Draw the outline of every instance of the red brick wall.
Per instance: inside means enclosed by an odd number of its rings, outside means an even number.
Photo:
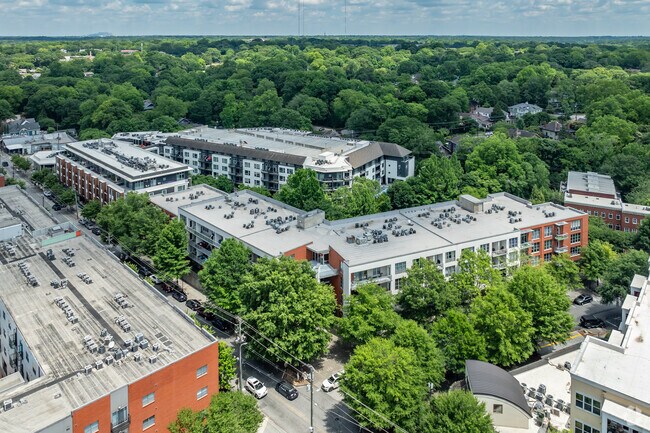
[[[341,264],[343,260],[342,256],[335,250],[330,247],[329,252],[329,263],[331,267],[340,272],[337,276],[331,278],[330,281],[335,291],[338,306],[341,306],[343,302],[342,283],[341,279],[340,270]]]
[[[285,252],[284,255],[285,256],[289,257],[293,256],[295,260],[311,260],[311,255],[308,256],[307,245],[304,245],[299,247]]]
[[[217,393],[219,386],[218,363],[218,342],[211,345],[130,385],[128,389],[129,401],[129,411],[131,418],[131,423],[129,431],[137,432],[142,431],[142,424],[144,420],[155,414],[155,425],[145,431],[152,433],[158,432],[163,433],[168,432],[167,427],[176,417],[178,412],[181,408],[190,408],[194,410],[206,409],[209,404],[211,395]],[[142,408],[142,398],[152,392],[156,401]],[[196,395],[197,391],[205,386],[208,386],[208,395],[197,401]],[[208,365],[208,372],[203,376],[196,378],[196,371],[204,365]]]
[[[5,179],[4,175],[0,175],[0,187],[4,187],[5,185]]]
[[[540,238],[535,240],[532,237],[532,231],[529,235],[529,241],[531,244],[531,248],[525,251],[530,257],[539,257],[539,264],[544,264],[544,255],[548,253],[555,254],[554,250],[558,244],[562,247],[567,247],[567,254],[569,254],[572,260],[576,261],[580,259],[580,254],[571,257],[571,247],[578,247],[584,248],[588,242],[588,216],[584,215],[566,220],[566,225],[558,226],[552,223],[528,227],[531,230],[540,229]],[[579,230],[571,230],[571,222],[576,220],[581,220],[581,226]],[[579,243],[571,244],[571,234],[581,233]],[[558,242],[555,237],[558,233],[559,226],[560,234],[567,234],[567,239]],[[532,253],[532,246],[535,242],[540,242],[540,252]],[[550,226],[552,231],[552,236],[548,237],[544,236],[544,228]],[[547,250],[543,247],[546,240],[551,240],[552,248]]]
[[[111,433],[111,427],[110,394],[78,409],[72,413],[72,422],[73,426],[72,433],[84,433],[84,429],[95,421],[99,421],[99,433]]]
[[[593,216],[596,216],[603,220],[607,225],[611,224],[613,228],[617,229],[624,231],[626,227],[629,231],[634,230],[638,230],[640,224],[644,217],[643,215],[634,214],[617,210],[600,208],[596,206],[589,206],[569,204],[567,206],[583,211],[587,213],[591,212]],[[633,218],[637,218],[637,224],[633,224]],[[629,218],[629,222],[625,223],[625,218]],[[605,213],[605,217],[601,217],[603,212]],[[610,213],[612,214],[610,219]]]

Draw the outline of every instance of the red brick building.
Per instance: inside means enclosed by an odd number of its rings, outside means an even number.
[[[612,229],[635,233],[643,220],[650,215],[650,207],[634,204],[624,203],[615,188],[613,180],[608,176],[595,173],[569,172],[565,190],[564,205],[586,212],[590,216],[599,217]]]

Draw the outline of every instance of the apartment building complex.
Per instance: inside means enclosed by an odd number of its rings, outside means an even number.
[[[550,203],[535,205],[506,193],[493,194],[482,200],[464,194],[459,200],[336,221],[326,221],[322,211],[305,212],[249,191],[243,191],[206,200],[199,200],[178,208],[179,218],[185,223],[189,236],[189,256],[200,265],[224,239],[235,238],[244,243],[255,256],[272,257],[284,255],[311,261],[318,278],[333,285],[339,297],[350,294],[359,283],[374,282],[394,292],[398,291],[409,267],[419,259],[433,260],[448,277],[457,271],[459,258],[464,250],[484,250],[491,256],[493,265],[500,269],[520,265],[523,254],[527,254],[534,265],[550,260],[556,254],[567,253],[575,260],[579,258],[581,248],[588,243],[588,221],[586,213]]]
[[[66,144],[64,152],[56,155],[55,171],[60,181],[75,190],[84,201],[97,199],[104,203],[113,201],[131,191],[153,195],[167,192],[182,191],[188,187],[191,170],[188,166],[152,153],[134,146],[128,142],[118,140],[99,139]]]
[[[647,291],[647,277],[636,278],[646,280],[637,297],[629,294],[623,305],[623,318],[620,329],[613,331],[607,341],[589,337],[583,342],[578,357],[571,370],[572,431],[576,433],[650,433],[650,377],[648,373],[650,366],[650,345],[645,340],[650,333],[650,295]]]
[[[118,134],[114,137],[147,147],[163,156],[191,166],[194,174],[229,177],[235,184],[264,187],[276,192],[298,168],[308,168],[315,171],[319,180],[327,190],[350,185],[354,177],[365,177],[375,180],[384,185],[413,176],[415,171],[415,160],[410,151],[397,144],[315,136],[309,132],[272,128],[258,128],[229,130],[206,127],[200,127],[173,134],[149,133],[130,133]]]
[[[218,345],[214,337],[195,326],[192,320],[101,248],[89,240],[71,233],[51,238],[35,238],[25,235],[12,241],[12,248],[0,248],[0,357],[0,431],[4,433],[124,433],[165,431],[181,408],[204,409],[208,406],[211,394],[218,392]],[[50,248],[55,258],[47,253]]]
[[[572,171],[568,173],[568,177],[565,187],[564,205],[586,212],[589,216],[600,217],[612,229],[636,233],[642,220],[650,215],[650,207],[634,204],[624,203],[616,190],[613,180],[608,176],[592,172],[585,173]]]

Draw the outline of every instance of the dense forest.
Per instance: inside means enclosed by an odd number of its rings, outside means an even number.
[[[421,176],[392,187],[393,208],[439,200],[462,191],[483,195],[503,189],[537,201],[558,199],[557,191],[568,170],[597,171],[612,175],[627,200],[650,204],[650,44],[646,39],[564,40],[480,39],[461,38],[401,39],[272,38],[268,39],[200,38],[86,39],[0,41],[0,119],[19,113],[36,118],[46,130],[75,128],[82,139],[109,136],[117,131],[142,130],[174,131],[181,128],[179,118],[224,127],[275,126],[302,129],[321,127],[352,130],[360,137],[395,142],[412,150],[418,159]],[[537,104],[546,111],[507,123],[496,114],[494,129],[500,132],[486,139],[473,119],[458,116],[476,106],[495,107],[495,113],[521,101]],[[539,125],[555,118],[564,123],[567,131],[559,141],[532,137],[508,139],[508,129],[517,127],[539,133]],[[438,143],[451,135],[465,133],[468,138],[462,140],[457,159],[441,162]],[[439,176],[449,180],[443,185],[426,184]],[[154,109],[143,110],[144,100],[151,100]]]

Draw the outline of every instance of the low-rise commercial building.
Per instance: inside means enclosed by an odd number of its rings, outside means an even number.
[[[623,318],[620,329],[613,331],[607,341],[589,337],[583,342],[578,356],[571,371],[572,432],[579,433],[650,433],[650,373],[650,345],[645,340],[650,333],[650,297],[647,291],[648,284],[644,283],[641,288],[637,298],[629,294],[623,305]]]
[[[64,145],[75,141],[66,131],[50,133],[43,133],[31,135],[17,135],[9,136],[5,135],[0,138],[1,146],[7,153],[13,154],[30,155],[41,151],[56,150],[60,150]]]
[[[113,201],[131,191],[152,195],[185,190],[189,184],[190,167],[139,148],[120,140],[100,139],[71,143],[66,145],[63,153],[56,155],[55,171],[60,181],[75,190],[84,201],[97,199],[104,203]]]
[[[459,200],[336,221],[326,221],[322,211],[305,212],[249,191],[243,191],[182,206],[178,209],[180,219],[184,222],[189,233],[189,256],[200,265],[225,238],[236,238],[245,244],[255,256],[272,257],[284,255],[312,261],[318,278],[333,285],[339,295],[349,295],[359,284],[374,282],[394,292],[398,292],[407,270],[414,262],[424,259],[434,261],[447,277],[457,271],[459,258],[464,250],[485,250],[491,257],[493,266],[500,269],[517,266],[528,257],[533,265],[549,261],[556,254],[567,253],[576,261],[580,256],[580,249],[588,243],[588,219],[585,213],[550,203],[535,205],[506,193],[491,194],[485,200],[463,195]]]
[[[192,167],[194,174],[229,177],[236,185],[260,186],[276,192],[298,168],[307,168],[314,170],[326,191],[350,185],[354,177],[365,177],[375,180],[384,185],[413,176],[415,171],[415,160],[410,151],[394,143],[389,143],[316,136],[309,132],[275,128],[219,129],[202,126],[172,134],[150,133],[128,133],[118,134],[114,137],[152,148],[159,154]]]
[[[650,215],[650,207],[636,204],[624,203],[621,199],[610,176],[589,172],[585,173],[570,171],[566,182],[564,200],[565,205],[585,212],[589,215],[600,218],[612,229],[635,233],[643,220]]]
[[[13,240],[10,248],[0,248],[0,400],[0,431],[4,433],[67,433],[165,431],[181,408],[204,409],[208,406],[211,394],[218,392],[218,344],[214,337],[195,326],[193,321],[104,250],[77,232],[34,239],[26,234]]]

